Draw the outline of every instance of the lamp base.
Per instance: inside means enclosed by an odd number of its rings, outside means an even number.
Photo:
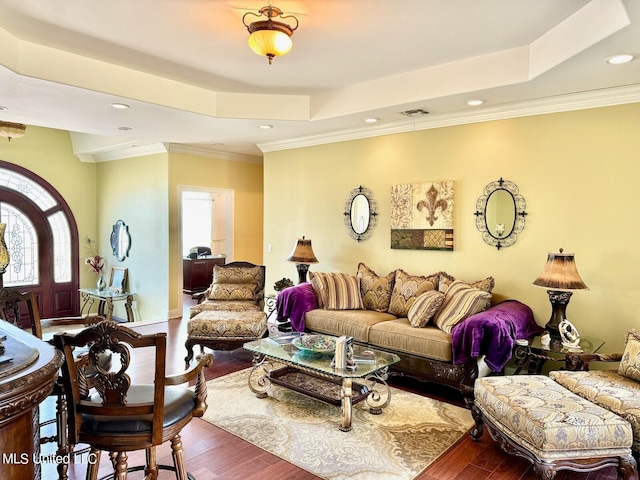
[[[309,269],[309,264],[296,264],[297,271],[299,276],[298,283],[299,284],[303,283],[307,281],[307,273]]]
[[[556,338],[560,338],[559,323],[566,319],[566,309],[573,292],[550,290],[547,291],[552,308],[551,316],[545,327],[552,337]]]

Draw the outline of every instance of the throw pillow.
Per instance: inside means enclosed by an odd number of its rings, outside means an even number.
[[[319,308],[325,308],[326,300],[326,281],[325,279],[328,273],[321,272],[317,272],[309,271],[309,279],[318,300]]]
[[[444,300],[434,319],[436,325],[447,334],[451,334],[452,328],[458,323],[472,315],[485,310],[489,305],[491,298],[491,294],[481,289],[475,288],[464,282],[457,280],[452,283],[446,291]]]
[[[256,283],[241,283],[237,284],[231,283],[220,283],[216,284],[213,284],[209,298],[212,300],[255,300],[258,287]]]
[[[466,282],[472,287],[477,288],[490,293],[492,292],[495,285],[495,280],[491,276],[484,279],[469,283],[470,282]],[[456,279],[452,276],[445,272],[438,272],[439,279],[439,283],[438,290],[444,294],[449,287]]]
[[[424,292],[418,297],[409,310],[408,317],[411,326],[417,328],[425,327],[433,317],[442,304],[445,297],[444,294],[435,290]]]
[[[640,335],[633,329],[628,332],[623,356],[619,364],[618,373],[622,376],[636,381],[640,381]]]
[[[409,310],[419,295],[427,291],[433,290],[437,290],[438,282],[438,275],[436,274],[429,276],[411,276],[401,269],[395,271],[395,281],[391,297],[388,313],[400,318],[407,317]]]
[[[254,283],[258,285],[264,285],[263,271],[260,266],[252,267],[222,267],[218,265],[214,265],[213,274],[213,284],[223,284],[227,283],[234,284],[243,284]]]
[[[325,304],[324,308],[330,310],[361,310],[363,307],[360,291],[359,279],[351,275],[343,273],[333,273],[325,276],[326,286]]]
[[[388,310],[393,289],[395,277],[395,272],[391,272],[387,276],[383,277],[378,276],[375,272],[362,262],[358,264],[357,276],[360,280],[360,288],[363,305],[365,309],[383,312]]]

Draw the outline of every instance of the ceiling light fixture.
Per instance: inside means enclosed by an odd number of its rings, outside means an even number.
[[[0,111],[4,111],[8,110],[8,107],[4,106],[1,106],[0,104]]]
[[[259,125],[259,128],[262,129],[269,129],[273,128],[273,125],[267,124],[266,124]]]
[[[124,131],[128,131],[132,130],[132,128],[127,126],[122,126],[118,127],[119,130]]]
[[[483,104],[484,102],[484,100],[478,99],[471,99],[467,101],[467,105],[472,106],[478,106]]]
[[[115,109],[126,109],[130,108],[129,105],[122,103],[112,103],[111,106]]]
[[[289,52],[292,47],[292,42],[291,37],[298,26],[298,20],[294,15],[283,16],[282,9],[269,5],[260,9],[258,14],[251,12],[244,13],[242,21],[250,34],[248,42],[250,47],[255,53],[267,57],[270,65],[274,57],[283,55]],[[284,20],[289,18],[295,20],[295,26],[293,27],[283,22],[272,20],[273,17],[279,17]],[[258,18],[265,16],[268,20],[257,20],[247,25],[245,19],[248,15],[252,15]]]
[[[606,62],[613,65],[617,65],[627,63],[633,60],[634,59],[634,55],[628,54],[618,54],[620,55],[615,55],[610,57],[606,59]]]
[[[13,138],[18,138],[23,136],[26,129],[26,125],[18,123],[0,121],[0,136],[7,138],[9,142]]]
[[[380,119],[375,117],[371,117],[369,118],[365,118],[364,121],[365,123],[374,124],[372,123],[376,123],[381,120]]]

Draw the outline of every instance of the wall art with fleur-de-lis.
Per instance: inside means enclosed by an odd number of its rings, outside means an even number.
[[[400,184],[392,187],[391,198],[391,248],[396,249],[453,250],[454,240],[453,221],[454,181],[434,181],[417,184]]]

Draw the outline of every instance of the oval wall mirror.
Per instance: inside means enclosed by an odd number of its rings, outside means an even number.
[[[131,239],[128,227],[123,220],[118,220],[113,226],[110,241],[113,254],[118,261],[123,261],[128,255],[131,243]]]
[[[371,192],[366,188],[361,186],[352,190],[345,204],[344,217],[344,221],[350,236],[358,241],[365,240],[370,236],[377,221],[376,205]]]
[[[517,239],[517,235],[523,231],[525,224],[526,210],[526,203],[523,196],[519,192],[517,185],[512,182],[500,178],[497,182],[492,182],[485,187],[483,195],[478,198],[476,205],[476,225],[486,243],[499,249],[513,245]]]

